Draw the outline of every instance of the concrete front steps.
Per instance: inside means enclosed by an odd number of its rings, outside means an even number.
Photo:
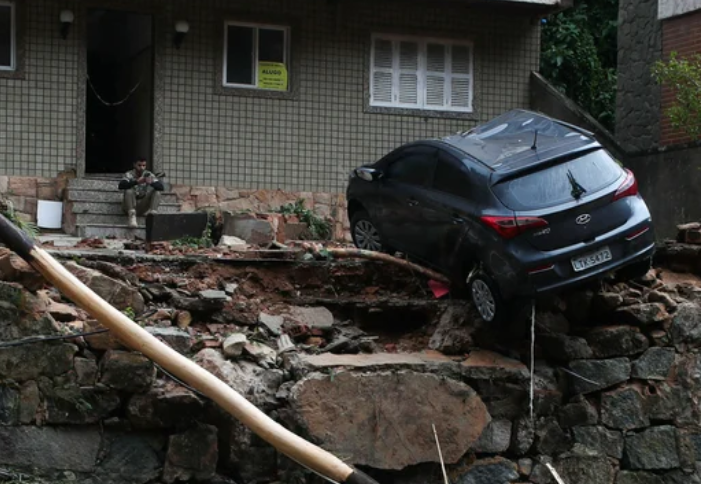
[[[64,219],[64,228],[69,234],[85,238],[105,238],[110,237],[128,239],[138,238],[145,239],[145,217],[138,217],[138,228],[129,228],[127,217],[121,210],[123,194],[118,188],[119,178],[108,179],[101,178],[77,178],[70,181],[65,198]],[[166,184],[166,190],[161,193],[160,213],[176,213],[180,211],[180,206],[177,202],[176,195],[168,192],[170,186]]]

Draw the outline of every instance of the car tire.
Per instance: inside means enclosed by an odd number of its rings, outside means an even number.
[[[388,252],[387,247],[383,243],[379,233],[366,210],[359,210],[354,213],[350,221],[351,236],[355,246],[360,249],[381,252]]]
[[[498,287],[492,278],[485,273],[480,271],[473,275],[467,283],[471,299],[478,313],[484,322],[494,324],[501,322],[506,309],[504,302],[499,293]]]

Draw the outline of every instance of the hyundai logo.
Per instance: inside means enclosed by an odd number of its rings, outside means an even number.
[[[581,214],[575,220],[578,225],[584,225],[590,222],[591,220],[591,215],[589,214]]]

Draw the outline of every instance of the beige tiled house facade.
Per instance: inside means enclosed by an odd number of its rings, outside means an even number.
[[[142,88],[152,90],[152,113],[140,129],[151,130],[151,145],[146,151],[155,170],[164,171],[171,183],[198,186],[224,186],[245,190],[268,189],[315,192],[340,192],[344,189],[348,171],[356,165],[373,161],[397,145],[418,138],[439,136],[467,129],[509,109],[528,106],[530,72],[539,68],[539,15],[504,2],[497,7],[475,6],[463,1],[325,0],[154,0],[150,1],[44,0],[0,0],[0,6],[13,4],[14,68],[0,71],[0,171],[1,175],[51,177],[66,169],[75,169],[79,177],[90,171],[86,154],[86,98],[91,94],[86,79],[86,37],[88,12],[92,9],[134,11],[153,16],[153,76]],[[225,36],[247,35],[248,27],[266,30],[253,40],[260,50],[266,48],[265,34],[284,41],[281,60],[287,70],[287,87],[282,91],[224,86],[227,75],[235,80],[248,74],[225,71]],[[174,45],[175,25],[185,20],[189,28],[179,48]],[[64,40],[59,17],[68,8],[75,16]],[[441,103],[457,107],[441,110]],[[252,76],[263,75],[257,66]]]

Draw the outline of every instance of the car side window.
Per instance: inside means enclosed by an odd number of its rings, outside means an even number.
[[[469,180],[465,171],[460,168],[462,162],[452,155],[440,149],[438,156],[438,160],[434,177],[433,188],[446,193],[461,197],[466,197],[469,193]]]
[[[388,167],[386,171],[387,178],[391,180],[413,185],[425,186],[432,176],[435,163],[435,149],[427,147],[416,147],[414,148],[409,148],[400,154]]]

